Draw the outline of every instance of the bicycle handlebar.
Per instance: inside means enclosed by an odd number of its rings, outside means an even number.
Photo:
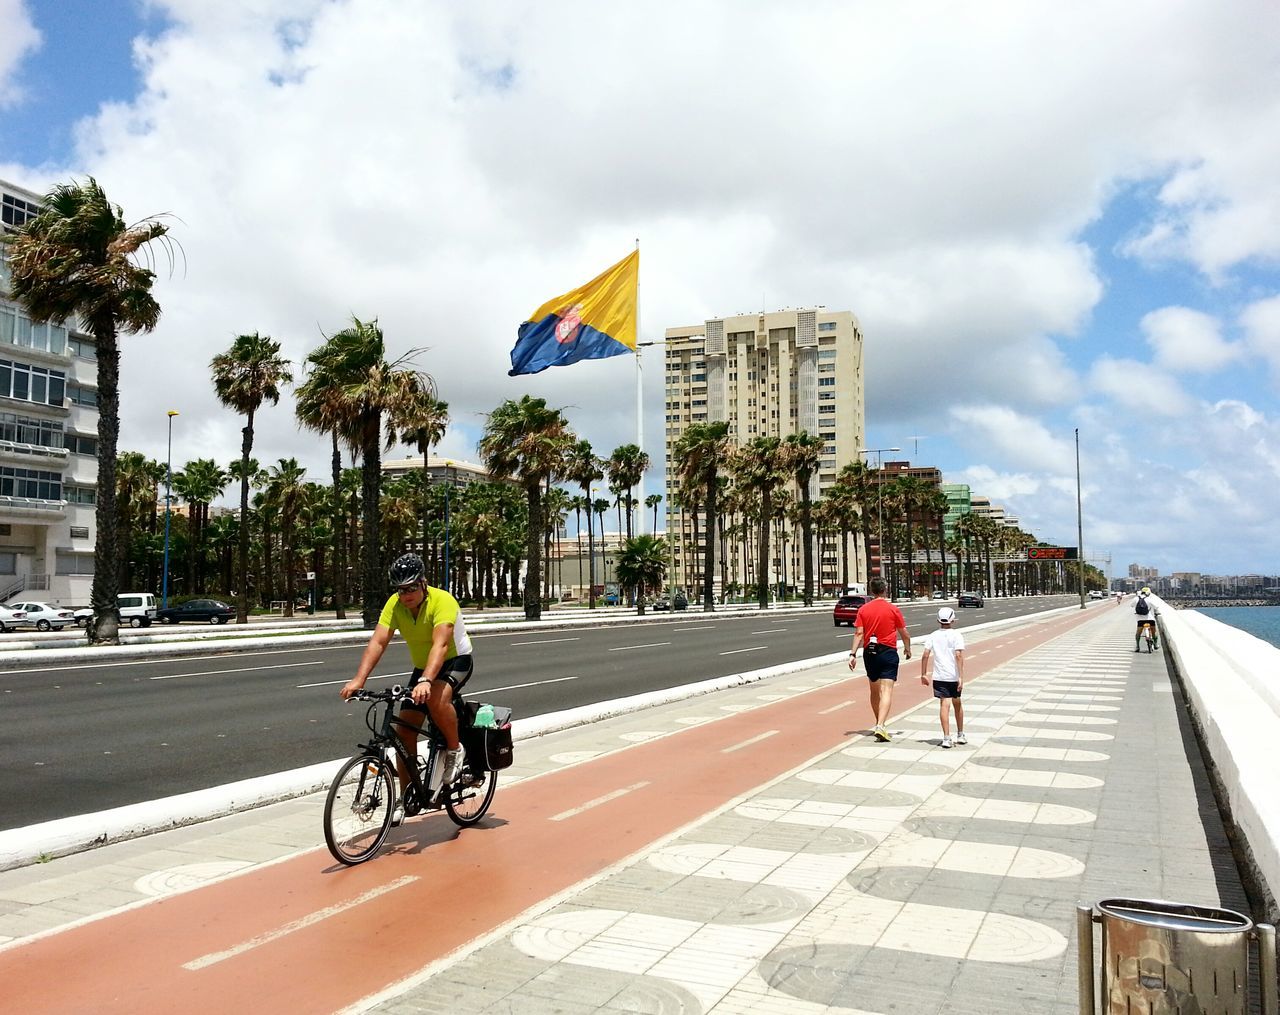
[[[413,702],[412,696],[402,686],[397,684],[389,689],[382,691],[371,691],[362,689],[355,692],[350,700],[369,701],[375,702],[384,701]]]

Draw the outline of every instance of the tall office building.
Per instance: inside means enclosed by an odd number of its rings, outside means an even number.
[[[761,434],[779,437],[802,431],[822,437],[824,444],[819,468],[809,490],[815,501],[825,494],[843,466],[856,460],[865,440],[863,340],[856,317],[849,311],[831,311],[822,307],[724,317],[666,330],[666,502],[668,533],[677,533],[675,583],[694,590],[701,586],[702,554],[693,543],[693,518],[676,506],[677,464],[673,459],[674,447],[691,422],[728,422],[731,444],[740,447]],[[742,588],[755,582],[754,539],[742,540],[726,538],[723,556],[717,545],[715,583],[718,590],[724,581]],[[782,540],[773,540],[770,584],[801,587],[803,550],[798,526],[784,525]],[[815,556],[816,588],[834,588],[842,578],[838,548],[827,542]],[[851,576],[860,580],[866,566],[858,561]]]
[[[17,595],[63,605],[88,605],[92,585],[97,473],[97,366],[93,340],[73,324],[34,324],[8,296],[9,276],[8,266],[0,258],[0,600]],[[0,228],[11,232],[39,212],[39,196],[0,180]]]

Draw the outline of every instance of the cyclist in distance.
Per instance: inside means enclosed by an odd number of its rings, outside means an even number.
[[[1135,652],[1139,651],[1144,627],[1148,626],[1151,628],[1152,644],[1154,648],[1158,648],[1158,630],[1155,622],[1156,614],[1153,603],[1149,602],[1150,591],[1149,587],[1144,587],[1139,593],[1134,607],[1137,623],[1135,638]]]
[[[417,554],[407,553],[396,559],[389,570],[389,582],[396,590],[387,601],[362,656],[356,674],[339,692],[345,701],[362,689],[383,655],[395,631],[399,630],[409,649],[413,668],[408,688],[414,704],[402,706],[400,719],[422,728],[426,712],[445,739],[447,750],[443,759],[443,786],[452,783],[462,771],[464,759],[453,701],[454,691],[460,691],[473,672],[472,646],[456,599],[448,591],[427,585],[424,562]],[[416,755],[417,734],[398,726],[396,731],[410,756]],[[398,758],[397,765],[402,793],[408,785],[408,774]]]

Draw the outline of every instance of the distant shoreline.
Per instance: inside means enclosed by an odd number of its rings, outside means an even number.
[[[1213,608],[1226,607],[1252,607],[1275,606],[1280,605],[1273,599],[1187,599],[1167,598],[1162,601],[1177,609]]]

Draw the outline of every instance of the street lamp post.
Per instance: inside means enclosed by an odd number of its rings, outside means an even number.
[[[452,481],[448,471],[454,464],[446,459],[445,486],[445,495],[446,499],[445,512],[445,531],[444,568],[445,590],[451,592],[450,579],[450,505]]]
[[[1076,427],[1075,435],[1076,480],[1077,492],[1078,562],[1078,576],[1079,608],[1083,610],[1086,606],[1084,584],[1084,569],[1085,563],[1082,530],[1082,512],[1079,451],[1079,431]]]
[[[883,557],[883,530],[882,497],[883,477],[881,456],[883,452],[899,452],[901,447],[890,447],[888,448],[872,449],[866,448],[858,449],[858,454],[875,454],[877,463],[877,542],[879,557],[879,577],[884,578]]]
[[[171,510],[171,483],[172,473],[171,469],[172,451],[172,419],[180,413],[175,410],[168,410],[168,445],[166,475],[166,504],[164,549],[162,587],[162,608],[167,608],[167,601],[169,577],[170,518]]]

